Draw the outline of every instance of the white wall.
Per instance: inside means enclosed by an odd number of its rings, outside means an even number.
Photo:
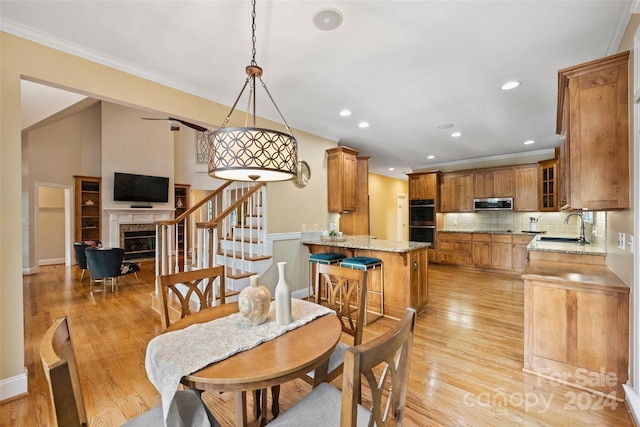
[[[58,187],[38,186],[38,201],[37,238],[36,238],[38,265],[47,265],[64,263],[65,253],[65,249],[64,245],[65,241],[65,205],[64,188]]]

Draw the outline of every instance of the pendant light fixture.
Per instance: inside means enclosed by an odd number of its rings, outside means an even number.
[[[212,132],[209,138],[209,175],[216,178],[240,181],[279,181],[290,180],[296,176],[297,168],[297,142],[283,116],[261,78],[263,69],[256,64],[255,7],[256,1],[252,0],[252,57],[251,64],[245,68],[247,77],[243,86],[227,117],[220,128]],[[275,107],[283,122],[287,132],[281,132],[274,130],[256,127],[256,77],[259,81]],[[244,127],[226,128],[228,123],[247,86],[249,86],[249,98]]]

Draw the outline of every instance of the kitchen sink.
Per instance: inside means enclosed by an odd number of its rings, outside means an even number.
[[[591,243],[587,241],[581,242],[579,238],[577,237],[574,238],[564,237],[540,236],[538,240],[541,241],[552,242],[569,243],[573,243],[588,244]]]

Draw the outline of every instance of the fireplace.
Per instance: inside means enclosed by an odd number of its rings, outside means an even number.
[[[173,209],[160,209],[156,208],[144,209],[110,208],[105,210],[108,215],[108,221],[105,221],[105,233],[108,238],[103,244],[108,247],[122,247],[125,251],[125,259],[131,260],[144,259],[153,259],[155,255],[156,244],[155,237],[155,222],[168,220],[172,217]]]
[[[125,260],[151,259],[155,257],[156,241],[155,227],[154,224],[120,224],[120,247],[124,249],[125,253]]]

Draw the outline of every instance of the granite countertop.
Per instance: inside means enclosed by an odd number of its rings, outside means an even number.
[[[582,244],[571,242],[558,242],[540,241],[538,236],[531,241],[527,247],[528,251],[551,252],[582,255],[589,255],[606,256],[606,252],[603,248],[592,243],[588,244]],[[574,236],[554,236],[552,237],[576,237]]]
[[[527,231],[499,230],[456,230],[442,229],[437,232],[453,233],[457,233],[480,234],[494,234],[523,235],[527,235],[534,236],[538,234],[544,233],[546,232],[531,232]]]
[[[424,242],[404,241],[381,240],[367,236],[345,236],[345,240],[326,240],[319,238],[303,236],[301,243],[309,245],[320,245],[343,248],[369,250],[389,252],[397,252],[402,253],[424,248],[430,247],[431,243]]]

